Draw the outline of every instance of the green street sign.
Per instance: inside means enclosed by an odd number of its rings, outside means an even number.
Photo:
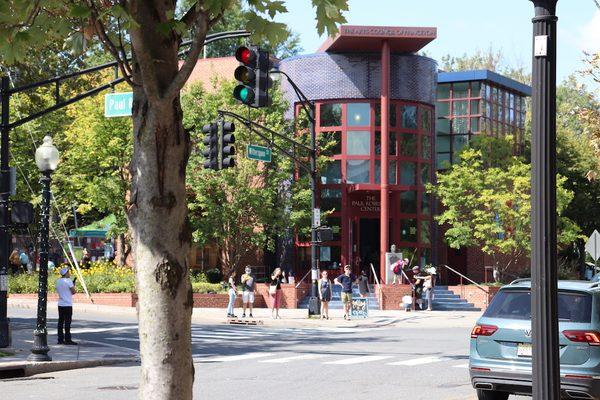
[[[105,95],[105,117],[109,118],[114,117],[131,116],[132,114],[133,92],[124,92],[122,93],[111,93]]]
[[[265,162],[271,162],[271,156],[272,152],[270,148],[256,145],[249,144],[247,147],[247,158],[250,159]]]

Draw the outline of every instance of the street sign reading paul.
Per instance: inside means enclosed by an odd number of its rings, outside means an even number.
[[[594,230],[594,231],[587,242],[585,246],[585,249],[590,255],[595,262],[600,258],[600,233],[596,230]]]
[[[249,159],[266,162],[271,162],[271,156],[272,152],[270,148],[256,145],[249,144],[247,147],[247,158]]]
[[[122,93],[111,93],[105,95],[105,117],[114,117],[131,116],[132,114],[133,92],[124,92]]]

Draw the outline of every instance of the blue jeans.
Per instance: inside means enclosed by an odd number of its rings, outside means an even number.
[[[230,314],[234,314],[234,305],[236,296],[236,292],[232,289],[230,289],[229,292],[229,301],[227,311],[228,315]]]

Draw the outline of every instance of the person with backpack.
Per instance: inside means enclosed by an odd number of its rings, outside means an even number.
[[[19,257],[21,269],[22,271],[27,272],[28,270],[28,265],[30,261],[28,254],[23,250],[20,253]]]
[[[396,284],[397,281],[399,283],[397,284],[402,284],[402,274],[403,268],[407,266],[409,262],[408,258],[404,258],[403,260],[400,260],[395,263],[390,267],[392,267],[392,271],[394,275],[392,285]]]
[[[365,298],[368,297],[369,291],[370,293],[368,278],[365,271],[363,270],[362,270],[357,280],[358,284],[359,294],[361,298]]]

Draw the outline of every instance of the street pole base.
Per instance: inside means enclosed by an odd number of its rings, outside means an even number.
[[[34,330],[34,343],[32,348],[31,353],[27,359],[33,362],[45,362],[53,360],[48,354],[50,350],[47,344],[47,331],[42,331]]]
[[[310,297],[309,302],[308,312],[309,316],[318,315],[320,315],[320,302],[318,297]]]
[[[11,338],[10,319],[6,319],[0,320],[0,348],[6,348],[11,346],[12,342],[11,343]]]

